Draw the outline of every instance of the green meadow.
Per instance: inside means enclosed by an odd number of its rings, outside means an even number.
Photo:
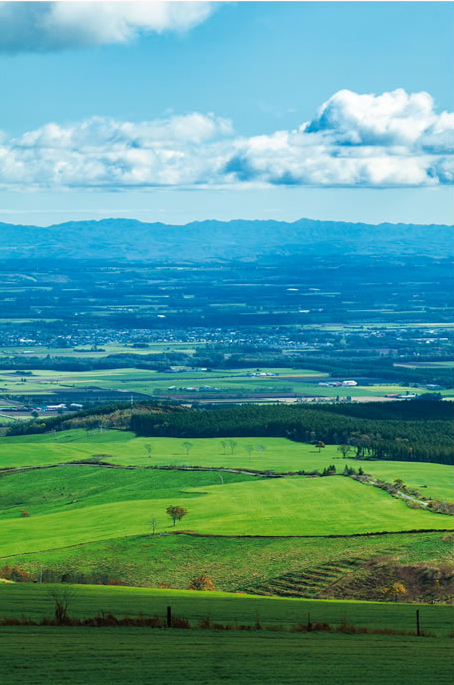
[[[188,440],[176,438],[138,438],[132,432],[113,430],[90,430],[76,429],[62,432],[16,437],[4,437],[0,439],[0,468],[57,464],[102,455],[103,460],[120,465],[134,465],[142,467],[164,465],[194,465],[220,468],[225,467],[270,470],[277,472],[322,470],[333,463],[341,474],[346,463],[356,468],[362,467],[364,471],[389,482],[400,477],[408,486],[418,488],[425,496],[453,501],[453,468],[447,465],[390,461],[359,461],[352,459],[342,459],[335,445],[327,445],[320,453],[311,445],[295,442],[282,438],[235,438],[233,447],[226,440],[212,438],[202,439],[190,439],[191,446],[188,453],[184,445]],[[247,445],[253,448],[249,456]]]
[[[415,609],[420,608],[421,627],[441,637],[451,631],[453,607],[445,605],[415,605],[391,602],[341,601],[263,597],[238,593],[214,592],[112,586],[80,585],[74,587],[74,596],[71,601],[69,615],[82,618],[103,611],[110,611],[119,617],[143,614],[147,616],[165,616],[167,606],[171,605],[174,615],[185,617],[192,622],[209,617],[214,622],[254,624],[258,616],[263,625],[278,625],[289,626],[306,621],[309,612],[313,621],[338,624],[345,620],[359,626],[367,626],[371,628],[392,628],[398,630],[415,630]],[[54,603],[49,591],[62,585],[16,583],[12,584],[0,584],[0,616],[19,616],[27,606],[26,615],[36,620],[53,614]]]
[[[451,651],[447,634],[451,630],[452,608],[444,606],[419,605],[421,626],[435,636],[431,638],[393,635],[354,635],[334,633],[301,633],[283,632],[280,628],[307,622],[309,615],[312,622],[325,622],[335,626],[344,621],[374,629],[415,630],[415,606],[390,603],[298,600],[247,596],[215,592],[207,593],[100,586],[73,586],[75,593],[69,609],[70,615],[84,617],[108,610],[118,616],[157,615],[163,617],[169,604],[175,616],[184,616],[194,625],[208,617],[214,623],[273,626],[274,630],[231,631],[128,628],[88,628],[0,626],[2,648],[2,675],[7,683],[33,685],[59,685],[64,682],[80,685],[99,685],[108,669],[110,683],[121,685],[127,680],[142,685],[151,681],[171,685],[177,680],[186,683],[219,684],[223,682],[298,685],[303,682],[316,682],[322,685],[379,685],[390,682],[400,685],[428,682],[447,685],[451,682]],[[27,606],[27,615],[36,620],[53,614],[52,586],[23,584],[0,585],[0,616],[19,616]]]
[[[452,685],[451,640],[444,638],[439,639],[378,635],[350,635],[314,633],[305,634],[262,631],[236,632],[197,630],[155,630],[135,628],[90,628],[0,627],[0,637],[2,645],[2,674],[9,685],[60,685],[64,682],[73,685],[99,685],[107,676],[110,685],[122,685],[126,682],[142,685],[156,682],[162,685],[172,685],[176,682],[201,685],[219,685],[226,682],[238,685],[301,685],[304,681],[321,685],[380,685],[391,682],[395,685],[412,685],[419,682],[430,682],[439,685]]]
[[[177,504],[188,509],[188,514],[177,527],[205,534],[230,535],[337,535],[419,529],[452,529],[454,523],[452,517],[408,508],[404,502],[391,497],[385,492],[341,476],[315,479],[296,477],[221,482],[217,474],[144,471],[119,471],[90,466],[66,466],[57,468],[17,473],[0,479],[0,495],[5,503],[0,555],[5,556],[69,546],[98,540],[149,533],[151,517],[159,520],[159,532],[173,530],[173,524],[165,513],[166,507]],[[207,484],[207,475],[216,480],[216,484]],[[22,517],[20,511],[26,509],[30,517]]]

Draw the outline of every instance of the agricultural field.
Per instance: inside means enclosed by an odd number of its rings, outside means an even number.
[[[36,403],[40,396],[64,393],[75,396],[81,392],[90,393],[94,390],[113,391],[154,396],[185,397],[192,401],[213,401],[225,395],[231,399],[233,395],[258,394],[272,397],[299,394],[313,397],[342,398],[365,398],[384,397],[389,394],[401,395],[417,393],[422,395],[430,391],[423,388],[417,390],[407,385],[374,383],[352,387],[327,387],[318,385],[327,379],[329,374],[310,369],[268,368],[259,373],[256,369],[223,369],[204,371],[181,369],[176,373],[164,373],[152,370],[132,368],[87,371],[69,371],[29,370],[26,374],[16,371],[0,370],[0,393],[13,396],[34,397]],[[454,397],[454,389],[441,390],[443,397]]]
[[[79,429],[37,435],[6,437],[0,438],[0,468],[59,464],[99,456],[103,461],[124,466],[131,465],[143,467],[169,465],[181,466],[188,465],[221,468],[243,468],[278,472],[322,470],[333,463],[338,473],[342,472],[346,463],[389,482],[399,478],[408,486],[423,489],[424,494],[435,499],[452,500],[454,473],[452,467],[440,464],[400,462],[395,461],[342,459],[336,445],[328,445],[319,452],[313,445],[291,441],[284,438],[235,438],[232,445],[229,438],[219,438],[191,439],[188,447],[186,439],[156,437],[143,439],[128,431],[97,429],[87,430]]]
[[[208,616],[212,622],[272,626],[275,630],[229,631],[201,630],[153,630],[141,628],[89,628],[1,626],[2,654],[2,672],[8,682],[42,685],[61,682],[63,672],[75,685],[97,685],[105,676],[105,669],[109,668],[109,682],[119,685],[132,678],[136,684],[149,683],[150,672],[158,682],[170,685],[178,678],[187,683],[219,683],[229,680],[238,683],[280,683],[296,685],[308,678],[324,685],[334,682],[344,685],[364,684],[379,685],[384,682],[406,685],[422,680],[443,685],[450,683],[451,667],[449,642],[446,636],[451,628],[451,607],[419,606],[422,625],[437,637],[430,638],[395,635],[354,635],[334,633],[294,633],[285,631],[289,626],[309,620],[337,624],[346,621],[369,628],[403,630],[415,630],[415,606],[361,602],[330,602],[249,597],[220,593],[202,593],[117,587],[75,586],[75,595],[70,607],[70,615],[82,617],[92,615],[97,611],[110,611],[118,616],[143,614],[163,616],[169,604],[176,616],[184,616],[195,625]],[[49,595],[52,586],[0,585],[0,615],[16,616],[26,605],[29,617],[37,619],[53,612],[53,601]]]

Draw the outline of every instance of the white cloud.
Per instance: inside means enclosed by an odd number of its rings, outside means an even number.
[[[407,94],[402,89],[381,95],[359,95],[350,91],[340,91],[323,104],[313,121],[302,124],[298,129],[245,138],[234,135],[230,121],[211,114],[194,113],[142,122],[124,122],[98,116],[67,126],[51,123],[12,140],[0,135],[0,186],[13,189],[54,188],[100,188],[118,190],[134,187],[150,188],[160,186],[195,188],[208,185],[218,187],[288,185],[367,187],[428,186],[454,183],[452,144],[454,128],[454,115],[446,112],[436,114],[431,97],[426,93]]]
[[[0,51],[14,52],[50,51],[93,46],[111,43],[126,43],[142,32],[186,31],[207,19],[214,9],[215,3],[202,1],[169,2],[157,0],[148,0],[144,1],[126,0],[116,2],[60,0],[56,2],[0,2]]]

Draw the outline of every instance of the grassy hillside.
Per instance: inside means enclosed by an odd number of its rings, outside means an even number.
[[[0,442],[0,467],[13,467],[55,464],[102,455],[104,460],[114,464],[147,466],[173,464],[178,465],[189,464],[203,466],[245,468],[282,472],[317,469],[321,471],[331,464],[335,464],[338,471],[342,471],[346,463],[363,469],[377,477],[390,482],[399,477],[409,486],[419,488],[426,486],[424,494],[435,499],[452,500],[454,469],[450,466],[418,462],[372,461],[342,460],[335,445],[327,445],[320,453],[311,445],[295,442],[281,438],[234,438],[233,453],[227,440],[225,447],[221,443],[222,438],[191,439],[189,454],[183,445],[187,440],[176,438],[138,438],[132,432],[114,430],[90,431],[76,429],[62,432],[2,438]],[[246,445],[252,445],[253,449],[250,456],[246,450]]]
[[[2,528],[1,556],[50,549],[110,538],[148,533],[150,529],[150,518],[157,517],[159,532],[173,530],[172,523],[165,511],[168,506],[177,504],[186,508],[189,513],[178,526],[182,529],[190,529],[200,533],[228,535],[315,535],[363,533],[417,529],[454,528],[453,518],[420,510],[413,510],[384,492],[341,476],[316,479],[297,477],[274,479],[258,479],[212,484],[215,474],[195,473],[166,473],[166,483],[157,473],[118,471],[87,466],[65,466],[33,472],[21,472],[0,479],[0,497],[4,496],[8,506]],[[20,515],[22,509],[32,514],[25,518]],[[143,475],[144,481],[137,485]]]
[[[175,588],[186,589],[191,580],[204,572],[213,580],[217,589],[230,591],[241,590],[266,584],[285,573],[307,573],[328,565],[335,571],[334,577],[327,577],[324,585],[317,588],[317,592],[356,568],[356,561],[365,566],[372,559],[390,560],[399,565],[420,563],[427,567],[453,563],[452,537],[443,533],[424,534],[396,534],[356,538],[232,538],[196,537],[188,535],[168,536],[148,535],[124,537],[37,553],[19,555],[0,562],[25,568],[36,580],[43,569],[45,580],[60,580],[63,576],[73,578],[77,583],[84,576],[94,582],[105,582],[119,580],[129,585],[158,587],[160,583]],[[309,593],[300,592],[306,596],[314,594],[311,587]],[[351,565],[343,568],[346,559]],[[425,592],[433,590],[433,584]]]

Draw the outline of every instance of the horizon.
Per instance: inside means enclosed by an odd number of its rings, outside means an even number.
[[[140,224],[147,225],[179,226],[183,227],[195,224],[200,224],[214,222],[226,224],[238,222],[253,223],[259,222],[264,223],[271,222],[287,224],[291,225],[306,221],[319,223],[323,224],[327,223],[374,226],[420,226],[437,226],[441,227],[454,228],[454,223],[442,223],[436,222],[428,223],[393,221],[367,222],[368,221],[351,221],[331,219],[327,220],[302,217],[292,220],[279,219],[271,217],[267,218],[245,219],[241,217],[237,217],[230,219],[218,219],[210,217],[203,219],[197,219],[181,223],[156,220],[145,221],[134,217],[120,216],[105,216],[101,218],[77,219],[69,219],[57,223],[49,224],[31,224],[8,222],[0,220],[0,225],[5,225],[17,227],[46,228],[60,227],[68,224],[79,223],[95,223],[97,224],[108,221],[132,221]]]
[[[3,105],[0,140],[0,218],[6,223],[49,225],[107,215],[180,225],[213,217],[221,222],[233,218],[293,221],[304,215],[327,221],[376,223],[451,223],[454,219],[452,134],[454,127],[451,3],[443,2],[307,2],[185,3],[0,2],[0,52]]]

